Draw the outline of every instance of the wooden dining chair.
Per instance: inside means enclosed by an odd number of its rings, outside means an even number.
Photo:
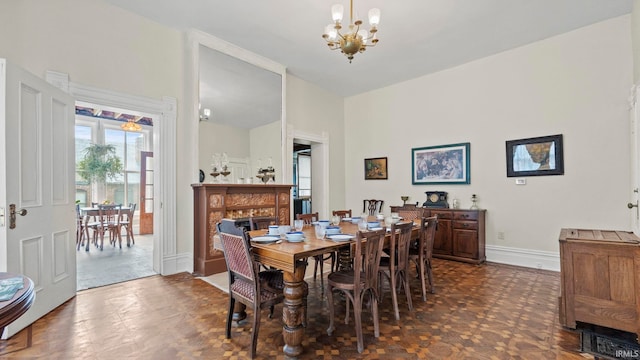
[[[237,301],[253,309],[253,325],[250,352],[252,360],[255,356],[262,309],[269,308],[270,312],[269,318],[272,317],[274,305],[282,302],[284,298],[283,292],[284,284],[282,272],[277,270],[258,271],[258,265],[254,260],[246,229],[233,226],[225,226],[221,223],[217,223],[217,229],[221,242],[229,276],[229,304],[226,327],[226,338],[231,339],[231,328],[235,303]]]
[[[124,228],[125,230],[127,241],[127,248],[136,243],[135,242],[133,231],[133,227],[134,215],[136,210],[137,204],[135,203],[129,203],[127,211],[122,210],[121,214],[120,225],[121,229]]]
[[[380,260],[379,273],[380,279],[379,284],[380,303],[382,299],[382,279],[386,278],[389,284],[396,321],[400,319],[398,305],[397,293],[398,285],[404,288],[409,310],[413,311],[408,273],[409,267],[409,252],[413,222],[396,223],[391,225],[391,239],[389,249],[390,253],[388,257],[382,257]]]
[[[324,289],[324,262],[327,260],[331,260],[331,271],[335,270],[336,264],[336,256],[335,252],[329,252],[331,253],[317,255],[313,256],[314,262],[314,268],[313,277],[315,281],[317,274],[319,268],[320,271],[321,288]],[[315,221],[319,220],[319,216],[317,212],[316,213],[304,214],[297,214],[296,219],[304,221],[305,225],[310,225]]]
[[[366,199],[364,200],[363,201],[363,213],[366,213],[371,216],[375,215],[380,212],[382,212],[384,200]]]
[[[339,216],[341,219],[346,217],[351,218],[352,216],[352,210],[350,209],[348,210],[333,210],[332,213],[333,216]]]
[[[335,311],[333,290],[337,290],[344,294],[346,304],[345,325],[349,322],[350,303],[353,307],[358,352],[362,353],[364,349],[362,327],[362,306],[369,305],[372,316],[374,327],[374,336],[379,338],[378,289],[378,270],[386,231],[383,227],[383,230],[358,232],[356,236],[354,257],[352,270],[339,270],[328,275],[328,283],[326,292],[330,315],[330,322],[327,332],[330,337],[335,329],[334,324]],[[364,301],[368,294],[368,301]]]
[[[319,217],[318,212],[314,212],[316,213],[302,214],[297,214],[296,217],[297,220],[303,220],[305,225],[310,225],[314,222],[319,220]]]
[[[80,209],[80,205],[76,203],[76,247],[78,251],[84,244],[85,239],[85,235],[87,232],[85,226],[85,217],[82,213]],[[87,246],[86,250],[88,250],[89,241],[87,236],[86,242],[87,240]]]
[[[97,245],[98,236],[100,240],[99,250],[103,250],[105,233],[109,232],[109,242],[115,246],[116,239],[118,241],[121,249],[122,238],[120,233],[121,229],[120,225],[121,211],[121,204],[98,204],[98,223],[95,227],[94,234],[94,241]]]
[[[433,216],[431,217],[423,217],[421,220],[421,225],[420,238],[418,243],[418,247],[411,247],[409,253],[409,259],[415,263],[417,272],[421,282],[423,302],[427,301],[426,280],[428,280],[430,292],[433,293],[435,292],[432,270],[432,259],[434,240],[438,222],[437,216]]]
[[[269,225],[272,225],[277,224],[277,218],[275,217],[250,217],[249,220],[250,229],[251,231],[255,230],[268,229]]]
[[[413,221],[417,223],[417,222],[421,221],[423,213],[423,209],[421,208],[414,208],[416,209],[409,210],[405,210],[405,209],[397,211],[398,215],[404,220],[402,221]]]

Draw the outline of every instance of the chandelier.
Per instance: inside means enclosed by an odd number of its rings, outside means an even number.
[[[135,120],[131,119],[130,119],[126,122],[122,124],[121,123],[121,128],[126,131],[139,131],[143,128],[140,125],[135,122]]]
[[[353,13],[353,0],[350,0],[350,20],[347,34],[340,31],[342,29],[343,5],[337,4],[331,7],[332,16],[334,23],[326,26],[325,31],[322,37],[326,40],[328,45],[331,50],[335,50],[339,49],[347,56],[350,64],[355,54],[364,52],[367,47],[372,47],[376,45],[378,41],[377,36],[377,28],[380,18],[380,10],[377,8],[370,9],[368,13],[370,28],[368,31],[360,28],[363,22],[357,18],[354,22]]]

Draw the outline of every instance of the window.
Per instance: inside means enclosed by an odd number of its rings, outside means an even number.
[[[298,154],[297,169],[297,181],[298,197],[311,197],[311,156],[308,155]]]
[[[122,162],[124,170],[122,174],[114,179],[107,179],[106,184],[90,184],[86,181],[76,172],[76,199],[82,205],[87,205],[91,203],[106,200],[121,204],[137,203],[140,195],[140,151],[151,151],[151,130],[144,128],[139,132],[126,132],[120,128],[121,122],[103,119],[99,119],[82,116],[77,116],[75,130],[76,154],[76,164],[83,158],[85,148],[93,143],[114,145],[116,154]]]

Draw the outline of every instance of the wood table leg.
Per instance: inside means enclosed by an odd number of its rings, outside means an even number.
[[[238,301],[236,301],[234,307],[232,318],[232,320],[239,324],[242,320],[246,319],[247,315],[245,309],[246,311],[246,305],[243,304]]]
[[[303,302],[304,290],[304,277],[307,264],[306,261],[299,261],[296,265],[295,272],[283,271],[284,279],[283,326],[283,332],[284,344],[283,351],[286,358],[296,358],[303,352],[302,343],[304,332],[304,328],[302,324],[305,313],[305,307]]]

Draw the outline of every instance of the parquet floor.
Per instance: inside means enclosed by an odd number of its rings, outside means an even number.
[[[399,295],[401,321],[394,319],[388,288],[381,306],[381,336],[375,339],[369,311],[363,313],[365,352],[357,354],[353,321],[348,325],[336,320],[337,328],[332,336],[327,335],[328,309],[317,282],[311,282],[308,307],[309,317],[302,358],[311,359],[581,359],[590,357],[579,353],[579,334],[563,329],[558,322],[559,273],[494,264],[474,265],[434,259],[436,293],[430,295],[426,303],[422,301],[418,282],[415,278],[412,284],[414,311],[409,313],[403,294]],[[186,273],[166,277],[155,276],[79,292],[77,296],[7,341],[0,342],[0,357],[10,359],[246,359],[249,350],[250,324],[244,323],[232,329],[232,339],[226,339],[224,333],[228,296],[213,286]],[[268,320],[265,312],[262,317],[257,351],[259,359],[283,359],[280,315]],[[344,317],[344,303],[339,303],[336,314],[340,318]],[[276,314],[281,314],[281,305],[276,308]]]

